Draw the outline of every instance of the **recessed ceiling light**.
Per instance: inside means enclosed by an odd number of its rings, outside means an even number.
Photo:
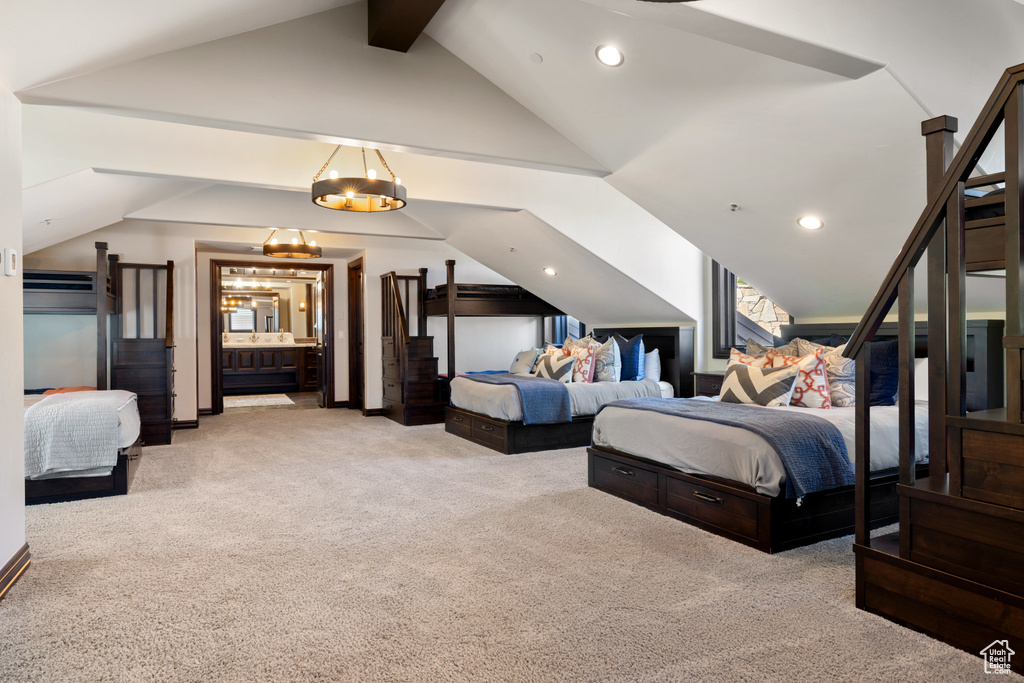
[[[542,270],[549,276],[554,276],[557,274],[555,270],[553,268],[547,267]]]
[[[803,216],[798,219],[797,224],[801,227],[811,230],[817,230],[823,227],[823,222],[819,218],[812,216]]]
[[[597,47],[596,51],[596,55],[599,61],[606,66],[615,67],[621,65],[624,60],[624,54],[617,48],[610,45],[602,45]]]
[[[538,53],[534,52],[534,53],[530,54],[529,58],[533,63],[539,64],[543,62],[544,60],[542,55]]]

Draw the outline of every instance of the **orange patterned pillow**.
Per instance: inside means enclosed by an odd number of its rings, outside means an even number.
[[[571,349],[571,355],[575,357],[572,382],[592,383],[596,364],[596,353],[602,344],[592,341],[585,347],[581,347],[577,346]]]
[[[730,362],[736,362],[755,367],[771,367],[770,360],[767,355],[758,357],[741,352],[734,348],[730,349]]]
[[[825,364],[823,358],[825,351],[823,347],[818,349],[813,353],[801,357],[785,355],[774,349],[769,350],[765,356],[773,368],[797,365],[800,369],[789,405],[810,408],[832,408]]]

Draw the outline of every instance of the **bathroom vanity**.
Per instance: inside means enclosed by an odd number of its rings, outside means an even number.
[[[228,334],[222,339],[221,358],[224,395],[279,393],[315,390],[316,366],[315,346],[311,343],[297,343],[290,333],[277,334]]]

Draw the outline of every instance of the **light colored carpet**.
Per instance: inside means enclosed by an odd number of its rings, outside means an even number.
[[[34,563],[0,605],[0,679],[7,681],[795,681],[848,680],[970,681],[983,679],[982,660],[854,608],[854,559],[849,537],[770,557],[587,488],[584,448],[505,457],[444,433],[440,426],[408,428],[345,410],[308,410],[289,425],[255,429],[247,410],[201,420],[200,430],[176,432],[173,446],[148,448],[129,496],[29,508],[27,526]]]
[[[224,397],[224,409],[232,408],[295,405],[291,398],[284,394],[270,394],[268,395],[252,395],[232,396]]]

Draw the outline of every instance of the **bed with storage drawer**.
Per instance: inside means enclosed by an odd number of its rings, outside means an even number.
[[[605,406],[595,418],[592,446],[588,449],[588,482],[590,486],[722,536],[767,552],[777,552],[852,533],[854,521],[854,488],[852,483],[794,495],[789,485],[788,470],[768,439],[737,424],[733,417],[717,421],[687,419],[653,404],[642,410],[613,403]],[[870,479],[873,523],[879,526],[897,521],[898,406],[871,407],[872,474]],[[968,410],[981,410],[1002,405],[1002,321],[968,321]],[[804,414],[828,422],[845,445],[842,456],[852,461],[854,450],[854,407],[848,405],[822,410],[800,407],[767,407],[741,406],[759,430],[772,425],[783,413]],[[915,408],[918,475],[923,477],[927,470],[927,400],[919,400]],[[794,325],[783,327],[785,340],[851,334],[853,326]],[[922,363],[927,355],[926,323],[917,325],[916,354]],[[876,342],[895,338],[895,325],[881,327]],[[690,399],[712,407],[700,409],[715,419],[713,398]],[[926,370],[917,373],[917,382],[927,382]],[[927,389],[918,386],[917,396],[927,398]]]
[[[692,396],[693,343],[694,327],[637,327],[633,328],[595,329],[592,333],[594,337],[609,338],[614,334],[633,339],[642,334],[645,351],[650,353],[656,350],[660,365],[660,376],[658,380],[647,379],[621,382],[571,382],[564,385],[570,407],[571,418],[554,422],[532,422],[527,419],[520,394],[514,386],[486,384],[469,376],[458,376],[451,381],[450,406],[446,408],[445,427],[447,432],[500,452],[508,454],[586,446],[590,444],[594,415],[603,404],[619,398],[643,396]]]

